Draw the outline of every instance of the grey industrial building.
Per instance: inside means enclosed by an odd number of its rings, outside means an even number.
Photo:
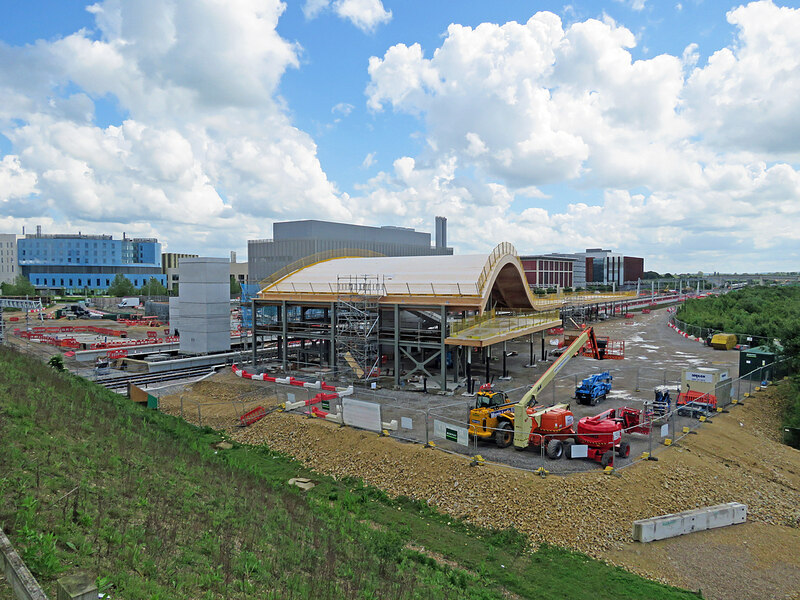
[[[446,246],[446,217],[436,217],[436,236],[435,245],[431,246],[431,235],[411,228],[390,226],[374,227],[313,220],[305,220],[273,223],[273,239],[248,240],[248,262],[249,278],[251,282],[261,281],[290,264],[318,253],[353,249],[390,257],[405,256],[452,255],[454,250]]]

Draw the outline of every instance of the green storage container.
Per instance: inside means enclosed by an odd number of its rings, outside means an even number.
[[[739,376],[753,380],[772,380],[774,377],[772,365],[776,360],[776,354],[768,348],[763,346],[747,349],[740,352],[739,371]]]

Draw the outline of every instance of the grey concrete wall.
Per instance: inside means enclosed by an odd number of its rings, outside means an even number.
[[[180,348],[182,353],[204,353],[230,351],[230,262],[228,258],[199,258],[184,258],[179,261],[180,279],[179,293],[180,335]]]
[[[169,323],[170,335],[175,335],[176,331],[180,332],[180,325],[179,321],[180,317],[180,297],[173,297],[169,299]]]
[[[169,303],[152,301],[145,301],[145,316],[157,316],[161,322],[165,324],[169,321],[170,315],[170,307]]]
[[[17,599],[22,600],[47,600],[47,597],[39,585],[9,541],[4,532],[0,528],[0,568],[6,580],[14,591]]]

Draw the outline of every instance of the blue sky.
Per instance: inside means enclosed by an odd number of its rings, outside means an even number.
[[[799,3],[624,0],[602,2],[315,0],[281,3],[276,0],[140,0],[72,1],[4,2],[0,38],[0,230],[15,232],[42,222],[46,231],[132,232],[160,237],[169,251],[246,254],[246,239],[270,237],[272,221],[307,218],[412,226],[430,232],[437,213],[449,217],[450,240],[458,252],[485,252],[501,241],[512,241],[522,253],[573,251],[596,245],[647,258],[646,267],[664,271],[797,269],[800,225],[798,56],[800,29]]]

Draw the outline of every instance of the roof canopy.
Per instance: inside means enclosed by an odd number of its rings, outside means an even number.
[[[329,301],[342,296],[375,296],[381,303],[394,304],[454,305],[481,311],[488,307],[534,309],[534,302],[516,251],[510,243],[499,244],[490,255],[461,255],[394,257],[349,257],[326,260],[301,268],[266,286],[258,295],[262,300]]]

